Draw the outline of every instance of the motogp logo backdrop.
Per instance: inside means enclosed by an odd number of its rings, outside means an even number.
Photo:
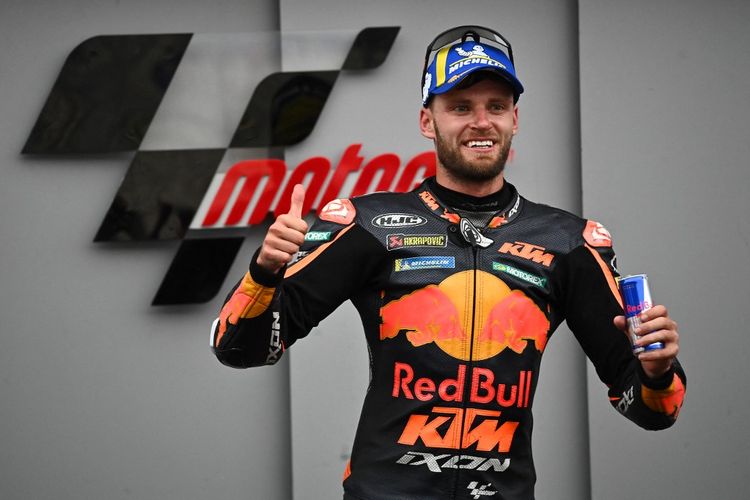
[[[284,148],[301,142],[312,132],[341,71],[374,70],[386,60],[400,27],[374,27],[361,30],[352,42],[342,66],[336,70],[287,72],[270,70],[255,86],[240,120],[221,142],[223,147],[150,148],[143,143],[160,108],[169,105],[168,92],[176,80],[198,82],[216,75],[196,74],[190,55],[212,44],[218,54],[231,49],[235,40],[222,35],[171,34],[94,36],[80,44],[68,55],[21,153],[85,160],[107,155],[127,153],[131,159],[129,168],[93,240],[97,242],[139,242],[177,240],[181,244],[151,304],[156,305],[198,303],[210,300],[218,293],[243,241],[247,226],[261,222],[272,210],[271,199],[283,199],[282,181],[288,173],[283,158]],[[377,189],[407,190],[434,170],[434,154],[423,152],[402,168],[399,180],[391,185],[400,166],[396,154],[380,155],[363,166],[355,191],[359,194]],[[308,188],[322,192],[320,207],[328,200],[348,195],[339,191],[347,174],[360,170],[359,145],[349,145],[323,192],[323,184],[332,168],[318,157],[302,163],[287,178],[287,187],[294,177],[311,178]],[[222,209],[228,206],[228,194],[218,189],[226,175],[217,171],[221,163],[237,157],[239,162],[227,172],[245,182],[223,225],[217,222]],[[251,209],[251,221],[242,217],[257,188],[262,193]],[[263,71],[263,65],[249,61],[247,71]],[[282,214],[283,201],[278,201],[275,211]],[[230,228],[227,219],[243,226]],[[380,179],[377,186],[369,186],[375,177]],[[182,114],[190,114],[191,109],[179,109]],[[252,158],[241,158],[250,150]]]

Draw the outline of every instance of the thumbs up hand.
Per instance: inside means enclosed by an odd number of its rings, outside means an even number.
[[[292,193],[289,213],[280,215],[270,227],[265,237],[256,261],[258,265],[272,273],[276,273],[293,258],[303,243],[309,225],[301,218],[305,195],[305,189],[303,185],[296,184]]]
[[[291,201],[289,214],[299,219],[301,218],[305,195],[305,187],[301,184],[297,184],[294,188],[291,197]]]

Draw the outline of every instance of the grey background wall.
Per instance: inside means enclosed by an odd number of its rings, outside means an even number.
[[[743,431],[750,412],[742,390],[750,341],[746,335],[750,244],[747,197],[749,38],[750,5],[740,1],[606,1],[554,2],[476,2],[476,13],[435,2],[391,3],[263,1],[98,3],[80,0],[66,3],[5,1],[0,6],[0,329],[0,466],[0,494],[2,498],[232,498],[306,499],[337,486],[359,401],[350,401],[336,414],[314,414],[327,408],[304,406],[305,359],[329,343],[365,362],[363,346],[336,342],[347,331],[322,329],[278,367],[242,372],[221,367],[207,352],[207,330],[222,298],[200,306],[152,308],[149,302],[177,247],[174,243],[122,246],[92,244],[93,235],[130,161],[129,155],[67,160],[20,157],[20,150],[66,54],[83,39],[101,33],[226,32],[354,29],[379,24],[410,26],[398,40],[425,39],[438,29],[462,22],[483,22],[501,27],[530,62],[522,71],[529,93],[523,101],[519,155],[510,177],[527,195],[599,219],[613,232],[622,272],[649,272],[658,299],[666,303],[681,326],[684,362],[689,378],[687,403],[675,429],[651,434],[631,426],[612,410],[595,375],[583,373],[585,362],[560,330],[545,358],[537,405],[536,454],[540,475],[538,498],[586,498],[590,471],[591,499],[646,498],[743,498],[743,468],[750,457],[750,442]],[[430,147],[416,134],[416,83],[391,90],[408,117],[388,134],[373,136],[389,111],[377,109],[364,145],[375,153],[395,150],[404,157]],[[391,86],[383,73],[367,82],[342,79],[336,107],[358,106],[354,88]],[[323,127],[310,138],[327,156],[358,138],[353,134],[334,143]],[[329,376],[325,388],[356,394],[367,378],[362,370],[349,381]],[[239,276],[260,236],[252,232],[229,276]],[[396,46],[388,61],[418,80],[418,70]],[[306,462],[320,442],[308,441],[312,429],[335,453]],[[551,164],[559,149],[565,165],[580,160],[580,171]],[[576,44],[580,42],[580,104],[573,75],[579,71]],[[301,63],[285,52],[285,70]],[[288,164],[310,153],[290,150]],[[347,109],[330,108],[331,117],[346,116]],[[349,427],[338,435],[327,435],[345,421]]]
[[[150,302],[177,249],[177,242],[124,245],[95,244],[91,242],[130,162],[130,154],[86,158],[21,158],[20,151],[67,54],[84,39],[101,34],[161,33],[226,33],[278,29],[278,5],[274,2],[233,0],[172,2],[158,1],[98,2],[80,0],[69,2],[1,2],[0,7],[0,214],[0,423],[0,497],[7,499],[224,499],[255,498],[286,500],[292,496],[287,472],[289,461],[287,370],[259,371],[251,377],[218,364],[208,351],[208,327],[216,312],[216,303],[187,307],[153,308]],[[236,276],[245,264],[238,262],[232,273]]]
[[[688,374],[688,395],[679,423],[666,433],[646,433],[618,421],[589,376],[592,497],[609,499],[642,498],[746,498],[745,477],[750,455],[750,440],[746,431],[750,408],[743,386],[748,377],[748,293],[750,249],[748,143],[750,100],[750,34],[746,28],[750,17],[750,3],[739,1],[637,1],[626,2],[582,0],[580,4],[583,205],[585,214],[596,214],[613,232],[621,272],[646,272],[650,275],[656,300],[665,302],[681,327],[682,358]]]

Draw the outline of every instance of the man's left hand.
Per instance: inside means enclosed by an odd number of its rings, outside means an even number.
[[[663,348],[640,353],[638,357],[646,375],[652,378],[657,378],[665,373],[670,369],[673,359],[677,356],[679,349],[679,336],[676,322],[669,317],[666,307],[662,305],[657,305],[641,314],[641,325],[635,332],[640,337],[635,344],[642,346],[661,341]],[[615,316],[614,323],[617,328],[627,333],[627,323],[624,316]]]

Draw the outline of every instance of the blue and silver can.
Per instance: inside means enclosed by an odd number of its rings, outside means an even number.
[[[656,342],[643,346],[635,344],[639,337],[634,331],[641,325],[640,314],[653,306],[647,275],[643,274],[639,274],[618,278],[618,283],[628,326],[628,334],[630,339],[632,351],[634,355],[638,355],[639,353],[663,348],[663,342]]]

